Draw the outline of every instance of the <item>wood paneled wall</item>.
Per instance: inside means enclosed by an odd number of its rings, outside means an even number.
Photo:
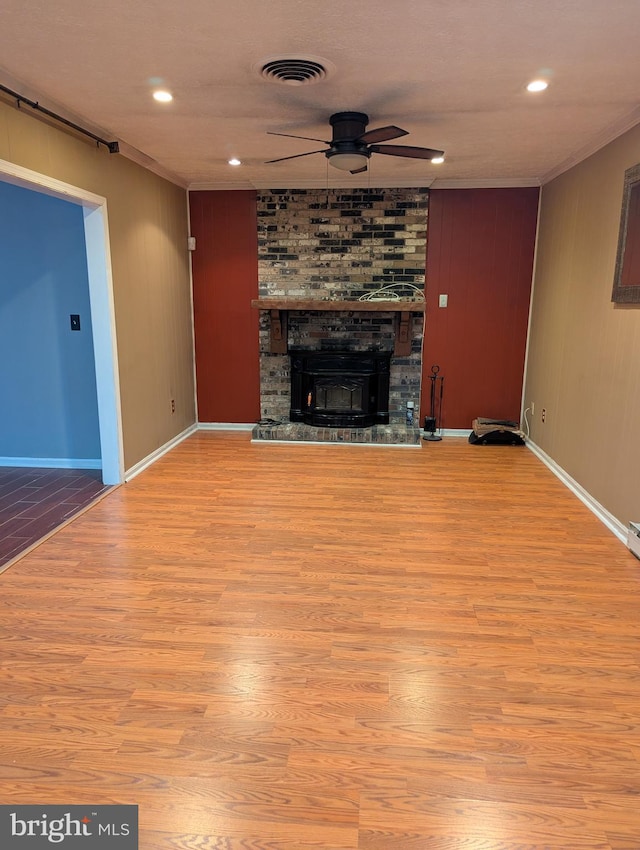
[[[429,410],[429,375],[432,364],[438,363],[445,378],[444,427],[469,429],[474,416],[519,418],[539,189],[527,189],[437,190],[430,193],[427,260],[427,311],[421,419]],[[191,191],[191,230],[198,242],[193,258],[194,298],[199,421],[205,422],[252,422],[259,418],[258,314],[249,304],[257,295],[256,196],[254,191]],[[438,308],[438,294],[447,292],[450,305],[445,309]]]
[[[432,365],[437,364],[445,379],[442,425],[447,428],[469,428],[476,416],[519,419],[535,239],[539,189],[535,188],[432,190],[430,194],[428,234],[426,291],[427,305],[423,365],[422,417],[429,412],[429,377]],[[448,295],[448,307],[438,307],[440,294]]]
[[[259,382],[258,311],[251,308],[251,300],[258,297],[258,273],[256,191],[190,191],[191,234],[196,237],[196,249],[192,257],[198,415],[199,422],[249,423],[260,418]]]
[[[625,171],[640,162],[640,127],[636,126],[543,187],[526,387],[526,406],[536,408],[530,417],[531,439],[623,525],[640,521],[640,452],[637,445],[640,426],[640,306],[611,303]]]

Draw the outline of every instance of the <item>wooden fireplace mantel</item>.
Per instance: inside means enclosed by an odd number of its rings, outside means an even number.
[[[394,355],[399,356],[407,356],[411,353],[410,319],[412,313],[423,313],[425,309],[424,301],[401,300],[372,300],[368,301],[348,300],[322,300],[283,298],[261,298],[252,300],[252,307],[269,312],[271,317],[271,353],[287,353],[287,328],[289,311],[308,312],[314,311],[335,312],[393,312],[396,316],[396,323]]]

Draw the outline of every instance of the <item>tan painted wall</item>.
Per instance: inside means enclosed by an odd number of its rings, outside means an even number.
[[[125,468],[129,468],[194,423],[193,347],[189,263],[186,239],[188,232],[186,191],[119,155],[116,155],[47,124],[8,104],[0,103],[0,158],[107,198],[112,265],[124,441]],[[174,397],[177,411],[172,415],[170,401]]]
[[[545,186],[542,191],[540,221],[525,396],[525,408],[535,404],[531,433],[532,440],[621,522],[640,521],[640,306],[613,305],[611,298],[625,169],[640,162],[640,125]],[[546,423],[541,422],[542,408],[546,409]]]

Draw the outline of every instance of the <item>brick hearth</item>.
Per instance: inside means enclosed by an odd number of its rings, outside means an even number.
[[[347,443],[389,445],[402,445],[413,446],[420,445],[422,433],[419,428],[402,425],[376,425],[366,428],[331,428],[310,426],[302,423],[293,423],[289,422],[272,425],[256,425],[252,432],[252,439],[259,440],[313,442]]]

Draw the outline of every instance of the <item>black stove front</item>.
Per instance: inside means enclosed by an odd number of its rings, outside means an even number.
[[[391,354],[379,352],[320,352],[291,350],[291,399],[290,420],[316,426],[351,428],[389,423],[389,375]]]

